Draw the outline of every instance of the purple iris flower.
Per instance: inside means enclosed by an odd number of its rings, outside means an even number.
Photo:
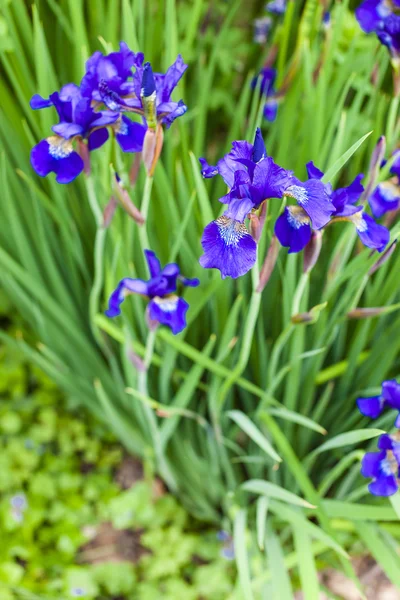
[[[125,42],[120,42],[120,50],[109,54],[105,56],[99,51],[95,52],[86,62],[86,72],[81,82],[80,86],[83,95],[89,97],[99,104],[104,101],[101,91],[107,89],[110,97],[109,99],[110,105],[105,102],[106,106],[111,110],[119,110],[119,100],[116,104],[112,104],[112,96],[116,99],[132,96],[135,92],[132,76],[132,68],[143,63],[143,53],[133,53]]]
[[[90,99],[83,97],[80,88],[73,84],[67,84],[58,92],[54,92],[47,100],[37,94],[32,97],[30,105],[34,110],[55,106],[60,122],[52,127],[54,135],[40,142],[31,150],[31,164],[38,175],[44,177],[51,172],[55,172],[57,183],[69,183],[81,173],[84,167],[83,160],[73,148],[73,141],[78,138],[87,140],[89,150],[93,150],[103,145],[108,138],[107,126],[115,124],[119,117],[118,113],[107,111],[94,112]]]
[[[129,85],[129,95],[122,95],[109,86],[107,80],[101,80],[102,93],[101,98],[103,102],[112,102],[112,106],[123,111],[128,110],[142,115],[150,128],[162,122],[168,129],[173,121],[187,111],[187,107],[182,100],[177,102],[172,100],[171,95],[189,65],[183,62],[182,56],[178,55],[176,61],[170,66],[165,74],[154,73],[149,62],[144,63],[143,53],[135,54],[134,65],[135,69],[132,81]]]
[[[150,320],[168,326],[174,334],[181,332],[186,326],[186,313],[189,307],[186,301],[176,295],[178,280],[185,286],[195,287],[199,285],[199,279],[189,279],[182,276],[178,265],[174,263],[167,264],[162,270],[159,260],[153,251],[145,250],[145,254],[150,274],[150,280],[126,278],[122,279],[115,290],[111,295],[109,301],[109,307],[105,314],[109,317],[114,317],[121,314],[120,306],[128,294],[135,293],[147,297],[150,301],[147,308]]]
[[[364,0],[355,11],[356,17],[362,29],[367,33],[375,33],[379,39],[381,43],[387,46],[393,55],[397,55],[400,50],[400,15],[395,12],[400,8],[400,4],[399,0],[392,0],[392,2],[385,0]]]
[[[399,411],[398,415],[395,422],[395,427],[400,428],[400,386],[395,379],[387,380],[382,383],[382,390],[379,396],[357,398],[357,405],[359,410],[363,415],[372,419],[376,419],[381,415],[385,408],[390,408]]]
[[[269,12],[276,14],[284,14],[286,10],[286,8],[287,0],[272,0],[267,3],[265,9]]]
[[[378,443],[379,452],[366,453],[362,461],[361,474],[365,477],[374,479],[368,486],[370,493],[376,496],[390,496],[396,493],[398,489],[398,485],[400,458],[400,443],[396,437],[385,434],[379,438]]]
[[[260,94],[265,96],[266,99],[263,113],[264,117],[267,121],[272,122],[276,119],[278,106],[278,103],[276,99],[275,83],[276,77],[276,70],[268,67],[264,67],[257,76],[253,78],[251,85],[254,90],[259,79],[261,78],[260,87]]]
[[[331,213],[331,217],[352,222],[355,226],[358,235],[363,244],[368,247],[382,252],[386,246],[390,238],[389,230],[382,225],[377,224],[371,216],[364,212],[363,207],[355,204],[359,199],[364,190],[361,182],[363,175],[359,174],[349,186],[332,191],[330,184],[325,184],[325,189],[334,208],[334,212]],[[324,174],[312,163],[308,163],[307,168],[309,176],[321,179]]]
[[[400,189],[395,178],[379,184],[368,199],[372,212],[378,219],[388,212],[398,209],[400,204]]]
[[[251,269],[256,259],[256,243],[248,231],[244,222],[248,214],[253,210],[258,208],[264,200],[271,198],[280,198],[291,181],[291,173],[277,165],[272,158],[267,156],[261,131],[257,129],[253,145],[243,140],[233,142],[231,151],[217,162],[216,166],[209,165],[205,159],[201,158],[202,173],[205,178],[209,178],[219,174],[230,189],[228,193],[219,200],[227,205],[227,209],[221,217],[211,223],[205,228],[202,238],[202,243],[204,254],[200,259],[200,264],[206,268],[216,268],[220,270],[222,278],[229,276],[235,278],[243,275]]]
[[[267,40],[268,35],[272,25],[272,19],[269,17],[263,17],[254,20],[254,26],[253,41],[258,44],[265,44]]]

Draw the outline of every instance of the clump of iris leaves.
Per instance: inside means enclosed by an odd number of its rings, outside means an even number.
[[[157,1],[48,0],[28,6],[21,0],[1,4],[1,134],[0,279],[6,294],[34,333],[39,345],[1,333],[4,342],[25,352],[75,401],[83,404],[107,424],[125,448],[167,473],[169,487],[195,517],[217,524],[229,519],[240,579],[236,598],[272,597],[287,600],[301,587],[306,598],[317,598],[321,586],[316,572],[330,566],[357,580],[349,557],[371,552],[391,580],[400,587],[396,502],[370,497],[358,464],[365,449],[374,448],[374,437],[391,427],[391,417],[382,417],[372,427],[356,410],[355,398],[376,393],[383,379],[399,376],[400,318],[395,308],[355,322],[347,314],[359,307],[391,307],[398,302],[398,251],[372,275],[369,271],[377,258],[358,245],[353,226],[333,227],[324,235],[323,250],[310,276],[302,275],[302,256],[280,251],[277,264],[262,297],[254,335],[248,340],[245,327],[252,295],[251,277],[222,281],[218,272],[204,272],[199,264],[201,230],[220,213],[219,199],[226,191],[220,181],[203,183],[196,158],[206,155],[211,163],[229,150],[232,139],[253,139],[255,128],[261,125],[268,152],[278,163],[304,179],[304,165],[311,160],[331,175],[331,184],[346,185],[360,172],[368,173],[369,158],[381,134],[391,150],[397,146],[399,100],[393,96],[390,60],[387,49],[361,31],[349,2],[332,2],[329,31],[321,27],[324,5],[316,0],[289,2],[286,13],[276,21],[272,37],[262,49],[252,42],[252,20],[263,12],[262,3]],[[57,185],[51,177],[39,182],[29,166],[29,149],[51,128],[53,116],[48,112],[32,113],[28,100],[37,92],[46,96],[67,81],[80,81],[85,59],[96,49],[109,53],[122,39],[135,51],[143,51],[155,70],[164,71],[180,52],[190,67],[179,87],[189,111],[169,131],[156,169],[147,229],[152,247],[164,264],[176,260],[186,275],[200,278],[202,286],[185,294],[190,306],[187,329],[178,337],[159,327],[148,379],[148,397],[126,392],[137,389],[137,373],[132,363],[132,352],[143,357],[147,330],[142,299],[131,297],[118,324],[101,315],[114,284],[129,272],[143,278],[145,271],[136,224],[117,210],[105,246],[99,313],[90,324],[88,300],[98,257],[93,255],[96,226],[87,201],[84,178],[68,186]],[[105,207],[113,191],[110,164],[129,172],[132,160],[108,143],[92,160],[92,180],[99,202]],[[266,57],[275,55],[276,68],[279,103],[277,119],[272,124],[262,120],[264,101],[250,84]],[[273,209],[258,248],[261,261],[265,256],[276,215]],[[130,195],[139,206],[145,182],[143,168]],[[291,321],[293,311],[307,313],[318,306],[307,323]],[[149,429],[148,411],[156,409],[156,420]]]

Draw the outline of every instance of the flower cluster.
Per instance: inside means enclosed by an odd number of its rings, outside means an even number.
[[[178,265],[174,263],[167,264],[162,270],[159,260],[153,251],[145,250],[145,254],[150,275],[150,280],[126,278],[122,279],[109,299],[109,307],[105,314],[109,317],[114,317],[121,314],[120,306],[128,294],[138,294],[148,299],[147,314],[150,327],[158,323],[168,326],[174,334],[181,332],[186,326],[186,313],[189,307],[188,303],[176,294],[178,281],[185,286],[195,287],[199,285],[199,279],[189,279],[182,276]]]
[[[31,108],[36,109],[55,107],[59,122],[52,127],[53,135],[42,141],[33,148],[31,154],[31,163],[37,174],[43,177],[54,171],[58,183],[70,183],[84,170],[87,153],[100,147],[107,141],[110,129],[123,152],[143,152],[146,166],[150,171],[161,150],[163,125],[168,128],[174,120],[186,112],[186,107],[182,100],[175,102],[170,96],[187,68],[180,55],[165,74],[153,73],[150,63],[145,63],[143,53],[133,53],[125,43],[121,42],[119,51],[104,56],[101,52],[95,52],[86,62],[86,72],[79,86],[72,83],[63,86],[59,92],[55,92],[46,99],[37,94],[31,99]],[[132,121],[127,115],[132,113],[140,116],[141,122]],[[74,148],[74,141],[77,145],[78,153]]]
[[[394,161],[390,170],[394,177],[377,185],[375,189],[368,199],[374,216],[378,218],[391,211],[398,209],[400,204],[400,150],[397,150],[394,154]]]
[[[364,0],[355,11],[356,17],[362,29],[367,33],[375,33],[382,44],[387,46],[393,57],[398,57],[400,52],[400,0]]]
[[[369,490],[373,495],[380,496],[392,496],[398,488],[400,463],[400,386],[395,379],[382,382],[381,395],[370,397],[357,398],[357,405],[359,410],[363,415],[372,419],[376,419],[381,415],[385,408],[393,409],[399,412],[394,423],[398,431],[393,435],[385,434],[381,436],[378,441],[378,446],[379,452],[366,453],[363,458],[361,470],[362,476],[374,479],[368,486]]]
[[[256,259],[256,241],[247,228],[245,222],[248,217],[257,217],[263,204],[273,198],[292,198],[296,203],[285,207],[284,211],[278,218],[275,225],[275,234],[282,246],[288,247],[289,252],[299,252],[309,243],[313,232],[325,228],[329,222],[348,221],[353,223],[361,241],[365,246],[382,252],[389,240],[389,232],[384,226],[377,224],[371,216],[366,213],[362,204],[356,204],[364,190],[361,184],[362,174],[358,175],[349,186],[335,190],[323,181],[324,174],[310,161],[307,166],[308,179],[304,182],[296,178],[293,173],[276,164],[267,154],[261,132],[257,129],[253,145],[245,141],[234,141],[230,152],[217,162],[216,166],[210,166],[204,158],[200,159],[203,177],[209,178],[220,174],[230,191],[218,200],[228,206],[222,216],[206,226],[202,237],[203,255],[200,259],[202,267],[219,269],[223,278],[228,276],[237,278],[251,269]]]

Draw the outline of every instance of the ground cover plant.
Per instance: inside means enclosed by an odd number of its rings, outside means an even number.
[[[235,570],[233,561],[217,529],[200,527],[154,477],[150,467],[141,468],[140,464],[128,458],[107,427],[97,421],[82,407],[68,406],[56,386],[37,368],[30,365],[19,351],[12,351],[0,345],[0,442],[1,446],[0,509],[1,552],[0,557],[0,598],[5,599],[45,600],[82,598],[102,600],[168,598],[227,598],[234,589]]]
[[[5,291],[41,343],[36,346],[24,339],[1,335],[5,343],[23,350],[75,401],[86,405],[113,430],[128,451],[147,460],[192,514],[207,522],[230,522],[242,598],[291,598],[300,588],[306,598],[317,598],[321,588],[317,570],[330,565],[360,585],[348,556],[370,551],[396,586],[399,582],[397,481],[399,460],[393,412],[397,408],[398,356],[398,223],[399,51],[397,2],[320,2],[316,0],[261,3],[156,2],[42,1],[29,8],[19,0],[2,4],[1,122],[3,199],[1,203],[0,248],[1,281]]]

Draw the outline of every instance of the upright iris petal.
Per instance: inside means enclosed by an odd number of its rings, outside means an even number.
[[[256,260],[257,248],[255,242],[244,224],[223,215],[205,227],[201,241],[204,252],[199,261],[202,266],[206,268],[216,268],[220,270],[222,278],[229,277],[236,278],[241,276],[248,272],[253,266]]]

